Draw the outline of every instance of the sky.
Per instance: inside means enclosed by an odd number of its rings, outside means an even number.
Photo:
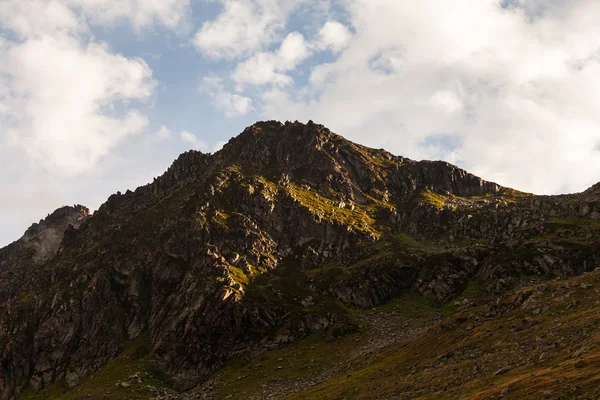
[[[94,211],[110,194],[135,188],[162,174],[179,154],[190,149],[213,152],[257,120],[315,121],[354,141],[413,159],[443,159],[499,184],[538,194],[572,193],[584,190],[600,180],[600,4],[597,0],[81,0],[0,0],[0,247],[19,238],[27,227],[62,205],[84,204]]]

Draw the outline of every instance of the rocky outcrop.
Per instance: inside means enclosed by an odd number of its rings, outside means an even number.
[[[519,274],[574,275],[593,268],[596,227],[590,223],[599,217],[595,190],[573,196],[541,197],[520,193],[480,179],[448,163],[411,160],[350,142],[319,125],[268,121],[251,126],[213,155],[192,151],[182,154],[165,174],[137,190],[112,195],[92,217],[83,206],[61,209],[28,230],[22,239],[0,251],[0,399],[12,399],[27,385],[36,391],[62,379],[71,387],[118,355],[124,343],[146,333],[151,337],[153,360],[175,389],[186,390],[203,381],[229,358],[249,354],[257,347],[278,347],[316,331],[335,336],[356,329],[344,306],[371,308],[410,288],[444,303],[461,292],[469,280],[479,279],[492,291]]]
[[[89,211],[85,206],[77,205],[72,207],[66,206],[58,209],[44,219],[31,225],[20,239],[0,250],[0,279],[3,283],[0,287],[0,303],[19,294],[27,293],[27,286],[23,287],[22,284],[33,277],[22,276],[29,266],[39,266],[56,256],[60,249],[64,238],[71,231],[78,228],[89,216]]]

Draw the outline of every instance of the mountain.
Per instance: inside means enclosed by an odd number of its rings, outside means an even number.
[[[573,195],[537,196],[487,182],[449,163],[412,160],[351,142],[320,125],[269,121],[251,125],[214,155],[191,151],[182,154],[165,173],[146,186],[111,196],[92,216],[84,206],[63,207],[28,229],[23,237],[0,251],[0,399],[71,398],[123,399],[212,398],[484,398],[499,397],[597,398],[600,379],[594,375],[600,361],[596,330],[600,300],[599,279],[600,186]]]

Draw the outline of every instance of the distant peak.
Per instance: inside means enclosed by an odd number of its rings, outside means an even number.
[[[308,139],[318,137],[328,137],[333,135],[329,129],[322,125],[316,124],[310,119],[306,124],[298,121],[287,121],[283,123],[273,120],[269,121],[259,121],[248,127],[239,135],[231,139],[229,144],[252,142],[264,140],[285,141],[296,141],[293,139]]]
[[[43,261],[48,259],[56,254],[63,239],[65,233],[68,229],[77,228],[86,221],[90,214],[89,209],[81,205],[76,205],[72,206],[64,206],[56,210],[38,223],[32,224],[18,242],[25,246],[32,248],[35,251],[34,260],[39,261]]]
[[[40,224],[59,224],[66,220],[79,217],[84,218],[89,216],[90,212],[88,208],[82,205],[75,205],[73,206],[63,206],[57,209],[46,217],[44,220],[40,220]]]

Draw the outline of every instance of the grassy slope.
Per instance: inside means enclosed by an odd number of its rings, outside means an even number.
[[[247,362],[240,360],[232,360],[220,374],[219,395],[224,398],[265,398],[269,396],[282,397],[296,390],[310,387],[337,373],[354,368],[365,360],[373,358],[383,343],[378,343],[382,330],[381,317],[386,320],[389,338],[396,335],[395,329],[410,321],[411,328],[427,326],[438,315],[427,300],[415,294],[407,293],[384,305],[369,311],[355,311],[355,318],[362,323],[359,331],[340,338],[327,338],[322,335],[313,335],[283,348],[268,352],[258,359]]]
[[[477,306],[460,311],[429,330],[426,334],[391,346],[380,353],[374,360],[354,369],[342,373],[315,387],[292,396],[297,399],[380,398],[433,399],[448,398],[457,399],[520,398],[598,398],[600,394],[600,334],[597,329],[600,322],[600,272],[596,271],[570,280],[539,284],[501,297],[498,307],[503,312],[496,316],[489,316],[490,306]]]
[[[41,391],[35,393],[29,390],[23,392],[19,398],[23,400],[52,399],[61,400],[102,399],[106,398],[118,400],[126,400],[147,399],[165,389],[165,384],[161,381],[160,374],[151,367],[148,362],[151,352],[150,337],[146,334],[133,341],[126,343],[122,351],[117,357],[95,373],[90,375],[83,380],[81,384],[72,390],[68,390],[63,381],[58,382]],[[136,373],[142,379],[141,383],[137,383],[129,378]],[[121,382],[127,383],[128,387],[122,387]]]

